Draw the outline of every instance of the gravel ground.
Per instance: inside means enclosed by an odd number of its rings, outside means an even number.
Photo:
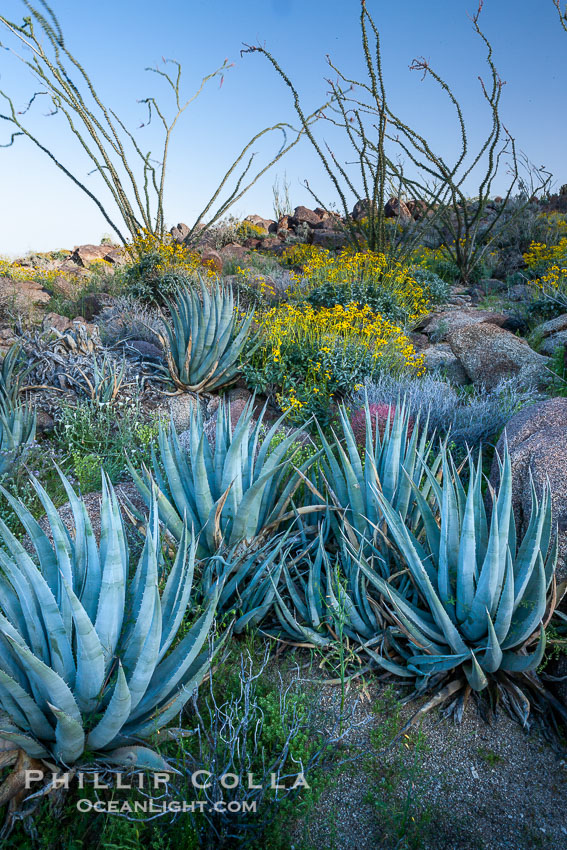
[[[567,788],[567,760],[556,753],[535,726],[527,733],[503,711],[490,726],[481,718],[475,705],[469,705],[460,726],[434,710],[421,722],[420,749],[416,756],[415,732],[388,751],[386,745],[392,738],[392,728],[398,729],[416,712],[416,703],[402,708],[395,727],[391,726],[395,703],[385,703],[377,714],[372,708],[384,701],[384,688],[375,682],[366,687],[354,684],[347,697],[350,709],[356,706],[353,720],[367,720],[345,738],[351,753],[358,747],[367,752],[359,760],[340,771],[339,779],[328,784],[310,815],[290,828],[294,850],[375,850],[379,848],[422,848],[426,850],[523,850],[529,848],[567,848],[567,815],[564,798]],[[317,712],[320,728],[328,727],[340,704],[340,688],[327,686],[317,689]],[[414,801],[404,829],[404,805],[411,783]]]

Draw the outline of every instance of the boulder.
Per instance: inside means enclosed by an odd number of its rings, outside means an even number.
[[[259,228],[266,233],[273,232],[274,226],[277,230],[277,221],[265,219],[262,217],[254,214],[254,215],[247,216],[244,220],[250,223]]]
[[[543,340],[539,348],[540,353],[547,356],[553,356],[556,350],[558,349],[567,347],[567,330],[564,330],[549,336]]]
[[[92,262],[96,261],[105,260],[111,250],[108,245],[96,245],[86,244],[74,248],[71,259],[78,265],[87,268]]]
[[[312,245],[328,249],[336,249],[344,247],[347,242],[347,235],[343,232],[332,229],[314,229],[313,236]]]
[[[561,582],[567,575],[567,398],[553,398],[525,408],[512,417],[505,430],[509,447],[513,477],[513,505],[519,532],[524,533],[529,521],[531,509],[531,477],[539,497],[546,480],[550,482],[554,522],[559,526],[559,555],[558,578]],[[499,481],[498,464],[494,460],[490,478],[494,487]],[[497,445],[497,451],[502,455],[505,437],[503,433]]]
[[[384,211],[387,218],[399,218],[400,220],[408,222],[412,220],[412,214],[407,205],[403,200],[396,198],[390,198],[385,205]]]
[[[219,275],[221,275],[223,270],[223,261],[219,252],[211,248],[206,248],[201,255],[201,265],[209,269],[213,270]]]
[[[320,216],[314,211],[303,206],[299,206],[295,208],[292,219],[294,224],[301,224],[306,223],[312,227],[313,227],[321,221]]]
[[[534,334],[541,338],[546,338],[563,331],[567,331],[567,313],[566,313],[538,325],[534,330]]]
[[[366,198],[367,199],[361,199],[356,202],[352,211],[351,216],[355,221],[359,221],[369,216],[371,210],[373,209],[375,214],[377,213],[377,208],[375,203]]]
[[[461,328],[480,323],[486,323],[501,326],[506,322],[508,317],[501,313],[484,310],[466,309],[447,310],[434,314],[422,323],[424,333],[439,342],[446,340],[449,334]]]
[[[544,384],[549,373],[547,369],[548,359],[532,350],[527,341],[493,324],[483,322],[469,325],[453,331],[448,335],[447,340],[453,352],[464,368],[473,384],[490,389],[494,388],[501,380],[517,376],[525,386]]]
[[[184,392],[167,398],[167,403],[159,408],[157,412],[164,415],[173,422],[178,432],[185,430],[190,429],[192,410],[199,408],[203,404],[203,400],[197,395],[189,392]]]
[[[20,312],[24,313],[30,310],[37,304],[46,304],[51,298],[50,294],[43,288],[41,284],[33,280],[20,280],[16,281],[9,277],[5,276],[0,276],[0,306],[6,311]]]
[[[460,362],[454,354],[448,344],[442,343],[437,345],[433,345],[420,352],[423,359],[424,365],[428,372],[439,375],[445,378],[455,385],[459,386],[463,386],[470,383],[468,376]]]
[[[179,244],[183,244],[190,232],[189,226],[184,223],[178,223],[176,227],[171,227],[170,233],[174,241]]]

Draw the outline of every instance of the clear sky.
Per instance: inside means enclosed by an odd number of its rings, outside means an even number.
[[[325,101],[329,71],[325,58],[329,53],[337,66],[360,80],[359,0],[260,0],[237,2],[230,0],[97,0],[52,0],[70,49],[88,71],[105,104],[117,111],[129,129],[137,131],[142,147],[158,151],[155,127],[136,129],[145,117],[138,99],[154,93],[167,110],[167,93],[156,76],[144,72],[144,67],[159,65],[163,56],[181,61],[187,93],[194,91],[202,77],[229,59],[235,66],[226,73],[222,87],[215,79],[183,116],[173,138],[166,201],[167,224],[193,220],[240,149],[260,129],[295,117],[288,89],[260,54],[240,56],[242,43],[263,43],[273,53],[299,89],[307,111]],[[465,110],[473,144],[489,119],[477,77],[486,74],[483,46],[473,32],[467,13],[475,12],[475,0],[367,0],[382,35],[383,57],[391,105],[450,157],[458,142],[454,122],[435,92],[434,84],[407,70],[414,56],[425,56],[452,85]],[[505,85],[501,104],[504,123],[533,163],[552,170],[557,185],[567,182],[566,144],[567,34],[561,29],[552,0],[485,0],[482,24],[493,45],[495,60]],[[94,205],[26,139],[18,138],[12,147],[0,148],[0,254],[16,255],[27,251],[66,248],[84,242],[98,242],[109,229]],[[253,212],[272,216],[274,178],[287,173],[292,204],[315,205],[302,183],[305,177],[324,199],[333,201],[332,191],[307,140],[302,142],[245,196],[232,211],[242,216]],[[61,117],[45,117],[47,106],[39,97],[29,114],[30,126],[93,191],[101,186]],[[38,86],[29,72],[7,50],[0,50],[0,88],[11,94],[18,109],[23,109]],[[18,21],[25,10],[21,0],[2,0],[1,13]],[[9,124],[0,120],[0,145],[10,140]],[[15,44],[3,30],[0,39],[4,45]],[[323,140],[328,131],[321,125],[316,131]],[[280,141],[273,139],[271,150],[276,150]],[[269,151],[260,145],[258,157]]]

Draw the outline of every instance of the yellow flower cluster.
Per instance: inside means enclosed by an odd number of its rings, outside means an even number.
[[[165,272],[174,269],[179,272],[191,275],[199,271],[204,272],[208,278],[217,276],[217,270],[212,266],[203,265],[200,255],[196,252],[188,250],[185,245],[176,242],[169,238],[161,238],[146,230],[142,230],[138,235],[128,246],[127,251],[132,262],[137,262],[144,256],[148,254],[157,254],[160,258],[156,270]]]
[[[236,267],[236,273],[247,285],[252,284],[262,297],[273,297],[276,295],[276,291],[272,283],[266,280],[265,276],[259,273],[255,273],[253,269],[247,268]]]
[[[63,279],[74,280],[73,276],[61,270],[48,270],[18,265],[20,264],[0,259],[0,276],[7,278],[15,282],[19,282],[34,281],[49,287],[55,285]]]
[[[296,306],[288,303],[269,311],[264,315],[261,326],[265,340],[265,357],[279,363],[287,350],[297,345],[307,351],[317,351],[319,356],[306,362],[305,386],[311,393],[332,395],[327,389],[334,376],[324,364],[325,355],[332,355],[353,345],[357,348],[353,357],[382,362],[390,368],[405,370],[409,369],[420,375],[424,372],[423,358],[417,355],[413,345],[400,327],[372,312],[368,306],[361,307],[352,303],[346,306],[338,305],[331,308],[316,309],[305,303]],[[293,388],[278,400],[284,409],[303,407]]]
[[[563,237],[556,245],[550,246],[543,243],[532,242],[527,252],[523,255],[526,266],[530,269],[540,270],[540,276],[529,283],[544,293],[547,292],[554,301],[557,297],[562,302],[567,302],[567,237]]]
[[[284,254],[284,259],[292,266],[302,266],[302,273],[291,274],[296,286],[291,294],[303,299],[314,288],[324,281],[338,286],[372,282],[386,293],[408,317],[409,323],[414,323],[429,312],[428,300],[421,285],[412,277],[410,269],[405,265],[382,254],[369,251],[357,252],[347,247],[336,255],[328,250],[308,245],[301,245],[288,249]]]

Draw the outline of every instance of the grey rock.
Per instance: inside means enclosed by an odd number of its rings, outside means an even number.
[[[503,379],[517,376],[524,386],[544,385],[548,375],[548,359],[532,350],[525,340],[493,324],[485,323],[478,323],[464,327],[450,333],[447,338],[452,351],[460,361],[471,381],[476,385],[492,389]]]
[[[450,334],[458,329],[479,323],[487,323],[501,326],[507,319],[506,315],[485,310],[477,310],[473,308],[464,309],[448,310],[433,314],[424,325],[424,332],[436,341],[445,341]]]
[[[513,473],[513,505],[519,532],[524,532],[529,521],[531,508],[531,476],[539,496],[546,481],[550,481],[554,522],[558,524],[560,564],[558,568],[558,579],[562,581],[567,576],[567,398],[553,398],[523,409],[510,420],[505,430],[507,437]],[[498,481],[498,465],[494,460],[491,473],[491,482],[494,486]],[[497,451],[502,455],[505,437],[503,433],[497,445]]]
[[[442,344],[430,346],[422,352],[425,367],[428,372],[441,375],[450,381],[454,385],[462,386],[470,383],[468,376],[460,362],[454,354],[448,344],[440,343]]]
[[[562,348],[567,347],[567,330],[564,330],[551,335],[544,339],[539,349],[541,354],[549,356],[552,356],[558,348]]]

